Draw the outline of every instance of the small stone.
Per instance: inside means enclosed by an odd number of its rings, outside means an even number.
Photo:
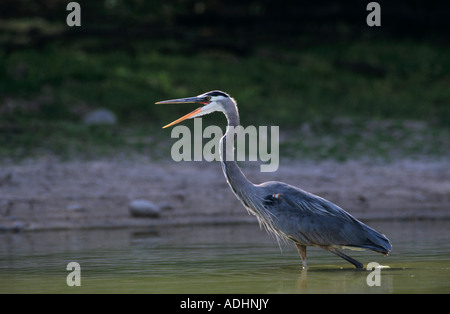
[[[86,210],[86,208],[79,204],[71,204],[67,206],[66,209],[70,211],[85,212]]]
[[[115,114],[109,110],[105,109],[97,109],[87,114],[84,119],[84,123],[87,125],[108,124],[112,125],[116,123],[117,119]]]
[[[20,221],[15,221],[12,226],[11,230],[15,232],[19,232],[23,230],[24,228],[24,224]]]
[[[138,199],[130,202],[129,207],[130,214],[134,217],[150,217],[155,218],[159,216],[161,209],[160,207],[153,203],[153,202],[142,199]]]

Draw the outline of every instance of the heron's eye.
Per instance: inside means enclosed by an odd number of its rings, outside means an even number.
[[[212,98],[210,96],[206,96],[204,99],[207,101],[208,101]]]

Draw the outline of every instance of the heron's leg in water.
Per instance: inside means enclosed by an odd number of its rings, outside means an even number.
[[[303,269],[307,269],[306,254],[306,246],[304,245],[298,244],[300,243],[295,243],[296,246],[300,256],[302,260]]]
[[[363,269],[363,264],[355,260],[339,251],[334,248],[326,247],[324,248],[331,252],[335,254],[344,259],[352,264],[358,269]]]

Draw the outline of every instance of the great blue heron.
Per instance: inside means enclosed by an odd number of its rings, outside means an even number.
[[[360,249],[369,249],[387,255],[392,248],[390,242],[385,236],[361,222],[339,207],[327,200],[296,187],[280,182],[272,181],[259,184],[254,184],[248,180],[232,157],[234,153],[226,151],[230,128],[239,126],[239,118],[236,101],[227,94],[216,90],[194,97],[161,101],[155,104],[199,103],[201,107],[165,126],[164,128],[174,125],[184,120],[202,116],[217,111],[223,112],[228,120],[227,131],[221,139],[219,144],[220,156],[223,172],[232,191],[250,213],[256,216],[260,224],[270,233],[274,234],[277,239],[290,240],[294,242],[301,258],[303,269],[307,269],[306,256],[306,246],[313,246],[325,249],[353,264],[358,269],[363,268],[363,264],[340,252],[337,248]],[[234,141],[234,137],[229,139]]]

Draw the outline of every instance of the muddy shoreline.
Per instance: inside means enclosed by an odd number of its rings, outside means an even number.
[[[219,162],[185,162],[137,160],[106,160],[78,162],[56,162],[52,160],[34,160],[18,165],[4,165],[0,167],[0,231],[52,230],[57,229],[147,227],[169,225],[242,223],[256,223],[255,217],[249,215],[227,186]],[[273,180],[283,181],[328,199],[363,221],[378,219],[394,220],[411,219],[450,219],[450,161],[418,161],[402,160],[387,164],[375,163],[368,161],[352,161],[341,163],[332,161],[314,162],[310,161],[282,162],[276,173],[260,173],[258,165],[244,165],[243,170],[247,177],[255,183]],[[161,207],[160,217],[134,217],[130,214],[129,203],[137,199],[148,200]]]

